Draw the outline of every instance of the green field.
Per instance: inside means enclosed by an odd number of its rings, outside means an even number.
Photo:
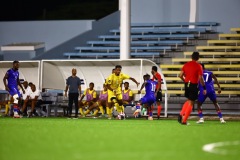
[[[196,124],[195,121],[188,121],[192,124],[188,126],[181,125],[175,120],[159,120],[149,121],[142,119],[112,120],[102,119],[92,119],[86,118],[77,120],[62,118],[27,118],[17,119],[0,117],[0,160],[13,160],[17,159],[24,160],[70,160],[74,159],[79,160],[144,160],[152,159],[173,160],[235,160],[240,158],[240,125],[239,121],[229,121],[225,124],[220,124],[219,121],[208,121],[204,124]],[[225,145],[215,148],[216,153],[205,152],[202,148],[206,144],[218,142],[227,142]]]

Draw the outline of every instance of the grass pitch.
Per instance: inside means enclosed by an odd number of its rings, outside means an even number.
[[[86,160],[144,160],[152,159],[173,160],[201,160],[205,159],[210,160],[234,160],[239,159],[240,153],[240,125],[239,121],[229,121],[225,124],[222,124],[218,121],[206,121],[205,124],[196,124],[195,121],[189,121],[191,125],[187,126],[180,125],[176,120],[159,120],[149,121],[141,119],[114,120],[100,119],[93,119],[85,118],[76,120],[63,118],[24,118],[20,119],[6,118],[0,118],[0,160],[12,160],[16,159],[21,160]],[[202,149],[204,145],[216,142],[224,142],[224,145],[215,147],[215,153],[206,152]]]

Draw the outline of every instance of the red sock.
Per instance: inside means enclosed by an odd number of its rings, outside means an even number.
[[[192,111],[192,108],[194,108],[190,105],[188,105],[185,112],[182,122],[185,123],[186,123],[188,118],[190,115]]]
[[[161,106],[160,104],[157,109],[157,115],[160,117],[162,107]]]
[[[189,105],[189,102],[187,101],[183,104],[182,110],[181,110],[180,114],[182,117],[185,113],[185,112]]]

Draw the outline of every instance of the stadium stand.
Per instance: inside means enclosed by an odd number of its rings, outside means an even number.
[[[218,101],[221,105],[222,109],[231,113],[231,110],[235,110],[234,105],[229,107],[229,104],[238,104],[240,101],[240,61],[240,50],[239,45],[240,39],[230,37],[238,37],[239,34],[235,34],[219,34],[219,39],[214,39],[206,40],[207,46],[202,45],[196,46],[195,50],[199,51],[200,55],[199,63],[205,63],[205,68],[212,71],[217,77],[220,83],[222,92],[218,96]],[[191,60],[191,56],[193,51],[185,51],[182,56],[185,58],[181,58],[181,53],[179,53],[179,56],[172,58],[170,63],[160,64],[160,67],[167,83],[167,90],[169,97],[169,102],[173,106],[178,107],[177,103],[181,103],[185,100],[184,93],[184,85],[179,76],[183,64]],[[211,105],[211,101],[208,99],[205,103]],[[174,111],[175,108],[173,107],[168,110]],[[231,29],[232,32],[238,30],[236,29]],[[216,83],[214,87],[217,87]],[[221,37],[226,37],[224,39]]]
[[[158,58],[164,56],[162,55],[169,56],[166,53],[178,52],[187,50],[187,47],[193,46],[193,40],[200,39],[204,39],[206,35],[216,33],[214,27],[218,26],[219,24],[215,22],[199,22],[195,23],[183,22],[175,23],[140,23],[132,24],[131,28],[131,58],[151,58],[159,56]],[[109,35],[99,35],[98,38],[99,40],[90,41],[86,42],[86,46],[77,46],[74,48],[74,52],[67,52],[62,55],[70,59],[73,58],[117,58],[120,56],[116,53],[120,52],[119,44],[120,45],[120,29],[113,29],[109,31]],[[194,24],[196,28],[190,28],[188,27]],[[158,54],[149,54],[156,52]]]

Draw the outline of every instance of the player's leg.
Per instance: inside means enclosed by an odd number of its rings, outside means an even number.
[[[84,102],[80,101],[82,102],[78,102],[79,107],[79,111],[82,116],[85,116],[83,111],[83,107],[85,107],[85,104],[88,102]]]
[[[104,100],[99,100],[99,106],[98,106],[101,113],[101,116],[105,116],[103,115],[105,114],[103,106],[106,106],[105,103],[106,105],[106,101]]]
[[[13,113],[14,113],[13,117],[16,118],[20,118],[19,111],[18,100],[19,102],[19,95],[18,94],[14,94],[13,97]]]
[[[72,93],[69,93],[69,97],[68,108],[68,118],[71,118],[72,114],[72,108],[74,99]]]
[[[202,105],[205,101],[207,97],[207,95],[205,95],[204,96],[203,91],[200,91],[199,95],[198,96],[197,108],[198,112],[199,120],[195,123],[204,123],[204,119],[203,114]]]
[[[78,93],[74,93],[74,97],[73,98],[75,106],[75,118],[78,118],[78,113],[79,109],[78,100],[79,94]]]
[[[185,97],[188,98],[183,105],[180,112],[178,116],[178,122],[181,123],[182,123],[182,119],[185,113],[187,108],[188,108],[189,104],[189,97],[188,99],[189,95],[189,91],[190,92],[189,88],[188,83],[185,83]]]
[[[161,114],[162,106],[161,105],[162,97],[162,93],[163,92],[159,91],[158,90],[156,99],[157,103],[157,118],[159,119]]]
[[[219,118],[221,123],[226,123],[226,122],[223,118],[221,110],[219,104],[218,104],[216,95],[215,91],[213,92],[209,95],[210,100],[212,101],[214,105]]]
[[[98,104],[99,105],[97,101],[96,103],[94,103],[88,107],[88,108],[84,113],[84,115],[86,115],[90,113],[94,108],[98,108]]]
[[[190,102],[186,109],[186,110],[183,117],[182,124],[186,125],[188,124],[187,122],[188,118],[190,115],[192,111],[193,106],[195,101],[198,97],[198,89],[197,84],[190,84],[189,89],[189,98],[187,99],[191,100],[188,102]]]

